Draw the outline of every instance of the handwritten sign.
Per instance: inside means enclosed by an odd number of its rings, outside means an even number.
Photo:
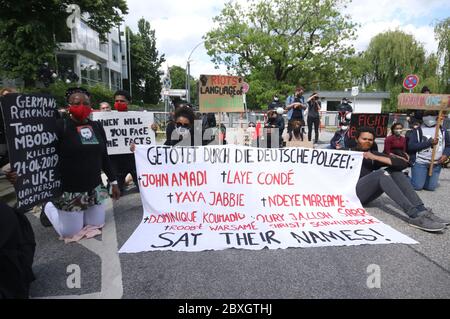
[[[375,138],[386,137],[388,128],[389,116],[388,114],[383,114],[361,113],[359,114],[353,113],[351,118],[350,129],[350,137],[355,139],[355,135],[358,128],[363,127],[368,127],[372,128],[375,132]]]
[[[46,95],[8,94],[0,99],[5,126],[11,168],[17,173],[18,177],[15,187],[18,207],[27,209],[61,194],[61,183],[58,171],[59,158],[57,152],[56,120],[58,116],[56,101],[53,97]]]
[[[243,91],[243,78],[236,76],[212,75],[201,75],[200,78],[199,107],[201,113],[220,112],[244,112]]]
[[[108,155],[131,153],[130,148],[131,143],[146,145],[156,144],[155,139],[155,134],[151,127],[154,121],[154,114],[151,112],[137,112],[133,111],[127,112],[93,112],[93,120],[98,121],[104,126],[107,139]]]
[[[401,93],[398,97],[398,109],[407,109],[430,110],[450,110],[450,95],[434,94],[415,94]]]
[[[135,153],[143,210],[143,216],[139,226],[120,250],[121,253],[161,250],[190,251],[215,250],[237,248],[257,250],[266,247],[273,249],[283,248],[396,243],[415,243],[415,241],[389,227],[367,213],[356,196],[355,189],[362,162],[362,153],[331,150],[298,148],[268,149],[228,145],[209,147],[190,147],[138,146]]]

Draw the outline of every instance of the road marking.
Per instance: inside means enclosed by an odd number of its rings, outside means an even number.
[[[96,254],[101,258],[101,291],[99,292],[79,295],[71,295],[51,296],[36,298],[34,299],[118,299],[122,298],[123,294],[122,274],[120,260],[118,252],[118,246],[115,220],[113,207],[111,198],[105,202],[106,208],[106,216],[105,225],[102,231],[102,239],[101,241],[94,238],[81,240],[78,244],[79,244]]]

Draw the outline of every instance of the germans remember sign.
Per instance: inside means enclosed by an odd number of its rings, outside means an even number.
[[[373,129],[375,133],[375,138],[387,137],[387,133],[389,118],[389,114],[383,114],[361,113],[359,114],[353,113],[351,118],[350,131],[350,137],[355,139],[355,135],[358,128],[363,127],[369,127]]]
[[[417,243],[371,216],[362,206],[355,192],[362,162],[363,153],[332,150],[299,148],[267,149],[228,145],[209,147],[192,147],[138,146],[135,153],[140,192],[143,205],[143,215],[139,226],[120,250],[121,253],[161,250],[188,251],[219,250],[230,248],[258,250],[267,247],[271,249],[283,248],[396,243]]]
[[[15,187],[18,207],[28,209],[39,203],[47,201],[61,194],[61,181],[57,172],[59,160],[56,147],[57,142],[56,127],[56,119],[59,118],[55,99],[48,95],[8,94],[0,99],[6,134],[11,168],[17,173],[18,177]]]
[[[107,139],[108,155],[131,153],[130,148],[131,143],[142,145],[147,145],[156,144],[155,139],[155,134],[151,127],[154,122],[154,114],[151,112],[136,112],[138,111],[120,112],[113,111],[111,112],[96,112],[92,113],[93,120],[101,123],[104,127]]]
[[[243,78],[236,76],[210,75],[201,75],[200,78],[199,103],[199,108],[201,113],[222,112],[244,112],[243,87]]]

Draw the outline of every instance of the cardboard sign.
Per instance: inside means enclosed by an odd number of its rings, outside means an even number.
[[[56,119],[59,118],[55,99],[51,96],[47,95],[9,94],[0,99],[2,113],[4,121],[11,168],[18,176],[15,186],[18,207],[27,209],[61,195],[61,183],[58,170],[59,162],[57,151]]]
[[[104,127],[107,139],[108,155],[131,153],[130,148],[131,143],[147,145],[156,144],[155,138],[155,134],[151,127],[154,122],[154,114],[151,112],[136,112],[138,111],[120,112],[113,111],[111,112],[94,112],[92,115],[94,121],[99,121]]]
[[[355,135],[358,128],[363,127],[369,127],[375,130],[375,138],[386,137],[388,128],[389,114],[383,114],[361,113],[359,114],[353,113],[352,114],[350,126],[350,137],[355,139]]]
[[[436,94],[419,94],[405,93],[401,93],[398,97],[398,109],[407,109],[430,110],[450,110],[450,95]]]
[[[243,78],[236,76],[212,75],[200,75],[199,104],[200,112],[204,113],[219,112],[244,112],[243,91]]]
[[[257,250],[267,247],[271,249],[294,247],[307,247],[398,243],[417,243],[410,238],[396,231],[368,214],[361,204],[355,192],[363,157],[363,153],[320,149],[316,150],[303,148],[269,149],[228,145],[229,146],[196,147],[137,146],[135,155],[141,198],[143,206],[143,216],[138,227],[120,250],[121,253],[161,250],[190,251],[217,250],[235,248]]]

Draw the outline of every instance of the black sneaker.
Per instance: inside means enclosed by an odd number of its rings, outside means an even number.
[[[51,227],[52,225],[50,221],[44,211],[45,206],[45,202],[44,204],[42,204],[40,216],[39,218],[41,223],[44,227]]]
[[[409,225],[416,228],[430,232],[438,232],[443,231],[446,227],[446,225],[435,221],[432,216],[433,214],[429,212],[417,217],[409,219]]]
[[[450,224],[450,220],[446,220],[439,217],[433,213],[432,209],[427,209],[431,219],[436,222],[441,223],[447,226],[449,226]]]

